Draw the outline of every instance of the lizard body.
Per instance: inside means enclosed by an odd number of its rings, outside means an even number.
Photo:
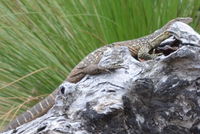
[[[120,46],[127,46],[129,49],[133,57],[137,57],[140,59],[148,60],[156,57],[158,55],[150,55],[149,52],[152,49],[156,47],[164,40],[170,37],[171,33],[166,30],[175,22],[179,21],[185,23],[189,24],[188,23],[192,22],[192,18],[187,17],[185,18],[177,18],[170,21],[160,29],[151,34],[137,39],[119,42],[113,43],[102,47],[98,49],[91,53],[87,56],[77,65],[74,68],[70,73],[67,78],[66,81],[73,83],[76,83],[80,81],[86,74],[90,74],[91,75],[96,74],[107,71],[107,70],[116,68],[118,67],[109,68],[105,68],[98,66],[98,63],[101,59],[104,52],[105,51],[109,48]],[[12,121],[10,123],[5,129],[4,131],[11,130],[9,129],[14,129],[23,124],[31,121],[36,118],[41,116],[44,114],[54,105],[55,101],[55,97],[59,89],[57,88],[56,90],[40,102],[22,114],[17,117]]]

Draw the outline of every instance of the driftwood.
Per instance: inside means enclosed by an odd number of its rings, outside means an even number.
[[[174,39],[179,41],[179,49],[172,53],[166,56],[160,56],[153,60],[140,62],[133,58],[130,54],[127,47],[120,47],[108,50],[104,54],[103,58],[98,65],[103,66],[109,66],[116,64],[122,66],[122,68],[106,73],[98,75],[88,75],[77,84],[73,84],[66,82],[60,85],[60,91],[57,96],[55,106],[50,109],[48,113],[43,116],[21,126],[3,134],[91,134],[146,134],[195,134],[200,133],[200,35],[194,31],[191,27],[181,22],[177,22],[172,26],[170,30],[175,36],[168,40]]]

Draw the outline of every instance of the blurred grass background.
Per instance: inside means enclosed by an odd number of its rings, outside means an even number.
[[[194,20],[192,26],[196,31],[200,32],[200,1],[196,0],[1,0],[0,3],[0,129],[18,114],[26,110],[52,91],[62,82],[73,67],[86,55],[90,52],[99,47],[106,44],[118,41],[131,39],[140,37],[150,33],[164,25],[168,21],[178,16],[191,16]]]

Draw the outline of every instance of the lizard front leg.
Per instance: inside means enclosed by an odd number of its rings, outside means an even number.
[[[154,54],[156,53],[152,54],[149,54],[150,48],[149,47],[145,47],[147,46],[145,45],[141,47],[138,52],[138,59],[142,61],[143,60],[150,60],[155,58],[161,55],[162,54]]]

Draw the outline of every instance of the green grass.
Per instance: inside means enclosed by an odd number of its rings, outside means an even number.
[[[150,33],[157,29],[169,20],[178,16],[189,16],[194,18],[192,25],[195,30],[200,31],[200,15],[198,10],[200,3],[198,0],[182,0],[182,2],[179,0],[23,0],[19,1],[9,0],[1,0],[0,3],[0,86],[0,127],[4,126],[10,120],[15,116],[30,107],[55,89],[66,77],[70,71],[86,54],[103,45],[122,40],[126,40],[136,38]]]

